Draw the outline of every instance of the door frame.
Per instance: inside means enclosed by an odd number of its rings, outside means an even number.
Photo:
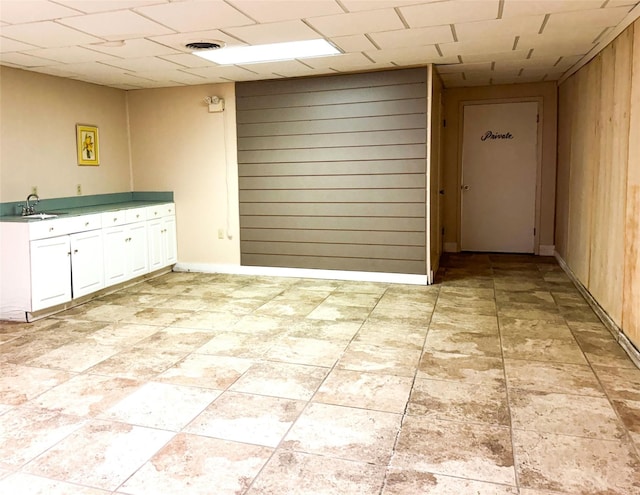
[[[462,182],[462,159],[464,123],[464,110],[466,105],[485,105],[507,103],[518,103],[533,102],[537,103],[538,109],[536,160],[535,210],[534,255],[539,255],[540,247],[541,217],[541,192],[543,133],[544,124],[543,105],[543,97],[519,97],[517,98],[498,98],[478,100],[462,100],[459,104],[458,131],[456,192],[457,218],[457,237],[458,251],[461,251],[462,211],[462,196],[461,192]]]

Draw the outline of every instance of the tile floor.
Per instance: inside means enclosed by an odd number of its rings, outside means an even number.
[[[431,287],[183,273],[170,273],[32,324],[0,323],[0,494],[92,495],[289,494],[463,495],[640,494],[640,374],[552,259],[501,255],[447,255],[437,283]]]

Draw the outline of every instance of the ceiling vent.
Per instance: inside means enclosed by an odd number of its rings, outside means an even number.
[[[186,44],[185,47],[191,50],[213,50],[221,48],[225,45],[224,42],[220,41],[216,42],[198,41],[200,42],[191,42]]]

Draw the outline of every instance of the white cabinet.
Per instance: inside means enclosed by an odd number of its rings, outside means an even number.
[[[176,225],[174,205],[161,205],[157,207],[151,207],[147,217],[152,218],[147,222],[148,228],[149,250],[149,267],[151,271],[176,263],[177,259],[177,246]]]
[[[105,282],[107,286],[123,282],[140,275],[146,274],[149,270],[147,228],[146,222],[138,222],[131,224],[121,225],[104,229],[104,266]]]
[[[93,231],[78,233],[70,235],[71,265],[71,272],[72,294],[73,298],[77,298],[97,291],[105,287],[103,263],[103,230],[91,230]]]
[[[68,302],[72,299],[71,274],[70,240],[68,235],[31,241],[30,246],[31,299],[30,310],[35,311],[48,307]]]

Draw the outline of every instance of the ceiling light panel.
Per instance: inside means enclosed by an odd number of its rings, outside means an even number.
[[[128,10],[109,12],[87,15],[80,17],[61,19],[59,22],[80,31],[100,37],[107,40],[119,40],[131,38],[139,38],[172,33],[172,30],[133,12]]]
[[[496,19],[498,14],[499,0],[450,0],[441,2],[431,3],[402,7],[400,10],[403,16],[411,28],[431,26]]]
[[[314,17],[344,13],[343,11],[335,0],[279,0],[275,9],[273,3],[253,0],[230,0],[229,3],[252,18],[261,23],[266,23]]]
[[[403,29],[404,25],[394,10],[390,9],[385,9],[365,12],[313,18],[307,20],[308,24],[325,36],[343,36],[374,32],[388,31],[392,30]]]
[[[254,24],[254,21],[226,3],[219,0],[210,0],[206,1],[182,2],[173,2],[139,8],[136,11],[155,21],[178,31],[198,31]]]

